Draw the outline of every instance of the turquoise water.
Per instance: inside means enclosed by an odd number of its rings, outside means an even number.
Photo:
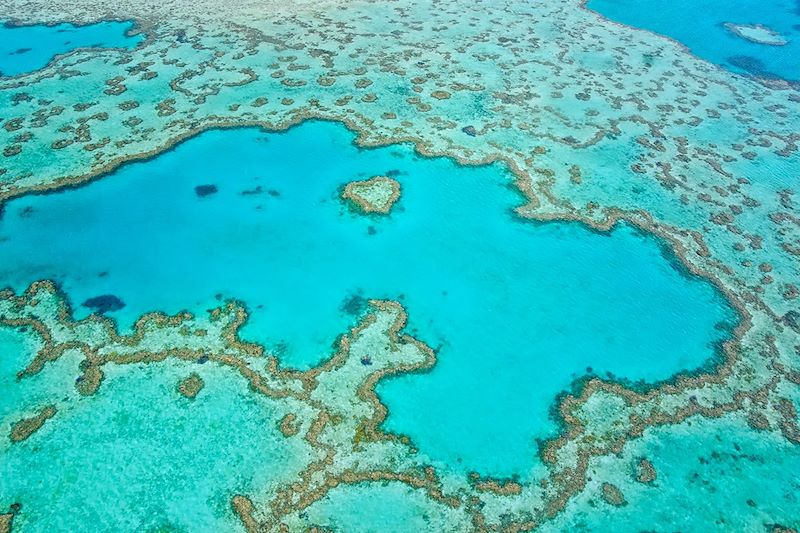
[[[744,423],[737,423],[728,419],[718,420],[693,419],[692,423],[674,427],[664,427],[649,431],[642,440],[630,444],[621,458],[610,459],[602,471],[611,473],[609,477],[624,493],[629,505],[615,508],[599,501],[589,505],[584,497],[573,502],[557,521],[544,527],[542,531],[599,531],[632,532],[651,531],[656,524],[659,531],[705,532],[710,531],[772,531],[772,525],[779,524],[786,528],[800,528],[800,448],[772,433],[754,431]],[[652,463],[658,475],[651,485],[640,484],[633,478],[634,466],[640,457],[647,457]]]
[[[740,0],[736,1],[716,0],[676,0],[669,2],[653,0],[588,0],[587,6],[612,20],[636,27],[646,29],[671,37],[688,47],[695,55],[735,72],[750,74],[768,78],[778,78],[800,82],[800,8],[795,0]],[[746,25],[761,24],[779,32],[788,43],[783,46],[765,45],[748,41],[728,31],[723,25],[727,22]]]
[[[65,54],[80,48],[135,48],[144,38],[142,34],[131,36],[127,35],[134,27],[133,22],[113,21],[105,21],[79,27],[71,24],[17,26],[0,24],[0,76],[14,76],[37,70],[46,66],[55,56]]]
[[[355,485],[341,486],[331,492],[324,498],[307,509],[301,523],[304,528],[314,526],[325,527],[335,531],[351,533],[396,533],[430,531],[444,532],[469,531],[470,526],[465,517],[440,504],[432,504],[423,491],[412,489],[400,483],[364,483]]]
[[[278,432],[277,422],[284,413],[276,412],[275,404],[249,390],[247,382],[225,369],[211,365],[137,365],[126,367],[108,367],[103,387],[92,397],[80,398],[72,386],[78,361],[66,356],[38,375],[18,382],[14,376],[33,356],[22,345],[22,335],[0,328],[0,429],[0,502],[22,502],[22,511],[13,525],[23,531],[244,531],[230,507],[230,498],[238,492],[257,493],[260,488],[299,469],[311,453],[300,439],[289,441]],[[7,437],[8,427],[26,408],[33,411],[48,403],[58,405],[59,413],[26,441],[13,444]],[[207,383],[196,399],[190,401],[179,394],[175,385],[191,371],[198,372]]]
[[[454,467],[500,475],[526,473],[535,463],[535,439],[555,431],[547,412],[557,394],[588,371],[653,382],[704,364],[714,353],[714,344],[726,336],[735,315],[712,285],[682,273],[656,243],[626,225],[604,235],[572,223],[535,224],[518,220],[511,211],[522,199],[509,185],[511,177],[501,166],[461,167],[451,160],[419,158],[407,144],[363,151],[352,144],[353,135],[340,125],[313,121],[280,134],[269,134],[254,128],[206,132],[149,161],[127,165],[110,176],[78,189],[10,201],[0,222],[0,283],[21,290],[35,279],[56,279],[71,299],[78,317],[91,311],[80,304],[98,296],[115,296],[124,307],[107,313],[127,328],[141,313],[152,310],[201,312],[230,297],[244,301],[253,315],[243,335],[278,351],[284,365],[306,368],[330,355],[335,338],[357,320],[363,298],[398,299],[410,313],[409,331],[438,350],[439,363],[430,374],[403,376],[378,387],[391,412],[387,428],[409,434],[423,452]],[[392,175],[403,185],[402,197],[389,218],[370,218],[351,213],[337,197],[345,182],[380,174]]]

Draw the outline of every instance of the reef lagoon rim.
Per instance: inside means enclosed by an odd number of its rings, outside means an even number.
[[[145,39],[141,34],[132,34],[136,24],[131,21],[119,21],[107,20],[85,25],[76,25],[66,22],[54,24],[19,25],[0,21],[0,78],[18,76],[42,69],[58,57],[80,49],[121,48],[133,49]]]
[[[554,436],[559,428],[547,414],[558,394],[589,373],[632,381],[657,382],[713,362],[719,344],[729,336],[738,315],[710,282],[691,275],[656,240],[623,223],[603,234],[578,223],[525,221],[512,212],[524,199],[513,186],[513,176],[501,164],[467,168],[450,159],[420,157],[409,144],[362,150],[353,144],[354,135],[340,124],[311,120],[280,134],[251,128],[206,131],[149,160],[132,163],[82,187],[8,201],[0,223],[0,284],[20,292],[36,279],[54,279],[69,298],[77,318],[99,309],[126,328],[148,311],[203,313],[229,297],[242,301],[251,315],[241,335],[275,353],[283,366],[310,368],[331,355],[333,341],[357,321],[368,298],[398,300],[409,313],[408,332],[437,350],[437,365],[428,373],[401,376],[378,384],[378,394],[389,409],[386,430],[405,434],[436,464],[494,476],[527,476],[537,463],[536,440]],[[344,184],[377,175],[388,175],[402,184],[402,195],[387,218],[356,215],[338,198]]]
[[[584,6],[613,21],[634,27],[649,30],[676,40],[689,49],[695,55],[735,73],[751,75],[763,79],[779,79],[791,82],[800,82],[800,66],[796,59],[800,53],[800,11],[793,0],[747,0],[738,2],[681,0],[667,3],[650,0],[586,0]],[[757,42],[730,30],[737,26],[755,26],[767,28],[774,33],[773,38],[784,45],[780,46]]]

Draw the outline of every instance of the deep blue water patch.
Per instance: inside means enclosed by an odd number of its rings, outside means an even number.
[[[106,295],[102,295],[89,298],[82,303],[82,306],[92,310],[100,314],[121,310],[125,305],[121,299],[113,295],[108,294]]]
[[[127,328],[145,311],[202,313],[227,297],[243,301],[252,315],[242,334],[276,352],[284,365],[306,368],[331,355],[334,340],[357,320],[369,298],[399,300],[410,314],[408,331],[436,349],[439,361],[432,372],[399,377],[381,384],[377,390],[390,409],[386,428],[407,434],[434,460],[492,475],[524,474],[536,464],[536,440],[557,430],[547,413],[556,395],[591,368],[597,374],[611,373],[632,380],[660,381],[682,370],[698,368],[715,355],[715,345],[728,334],[736,315],[712,284],[685,273],[654,239],[624,224],[609,233],[594,232],[577,223],[531,223],[517,218],[511,210],[523,200],[509,184],[513,176],[502,166],[464,167],[447,158],[420,158],[408,144],[367,150],[352,145],[353,135],[340,125],[314,121],[276,135],[253,129],[208,131],[150,160],[126,165],[111,175],[80,188],[11,200],[0,223],[0,284],[20,291],[36,279],[57,279],[72,301],[82,302],[100,295],[115,295],[126,306],[105,312]],[[401,208],[381,220],[353,213],[337,196],[344,183],[391,172],[402,185]],[[215,182],[218,191],[199,200],[194,187]],[[76,307],[79,318],[92,310]],[[276,195],[247,193],[276,190]]]
[[[195,192],[198,197],[204,197],[212,195],[218,192],[217,186],[212,184],[207,184],[203,185],[199,185],[194,188]],[[243,194],[248,194],[250,191],[243,191]]]
[[[699,57],[737,73],[753,75],[766,78],[777,78],[795,82],[800,81],[800,11],[797,0],[675,0],[668,2],[657,0],[588,0],[587,7],[612,20],[631,26],[646,29],[669,37],[683,44]],[[736,35],[725,27],[725,22],[740,25],[763,25],[779,33],[788,43],[782,46],[765,45],[749,41]]]
[[[88,25],[76,25],[65,23],[54,25],[12,25],[7,23],[0,25],[0,77],[14,76],[38,70],[44,67],[56,57],[81,48],[135,48],[144,38],[142,34],[130,35],[135,23],[128,21],[104,21]]]

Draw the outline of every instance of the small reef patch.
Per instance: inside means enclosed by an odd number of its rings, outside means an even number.
[[[760,24],[737,24],[728,22],[723,25],[730,32],[739,37],[754,43],[775,46],[784,46],[789,43],[779,32]]]
[[[367,180],[361,181],[354,181],[346,184],[341,195],[342,199],[350,202],[360,211],[367,214],[389,214],[392,208],[399,198],[401,193],[401,187],[398,181],[386,176],[376,176]]]
[[[204,387],[204,381],[197,373],[193,373],[178,384],[178,390],[185,398],[194,399]]]
[[[602,497],[604,501],[610,505],[617,507],[628,505],[622,492],[616,485],[606,482],[602,484]]]
[[[651,461],[642,457],[636,466],[636,480],[641,483],[646,484],[651,484],[657,479],[657,473]]]
[[[13,524],[14,517],[20,512],[21,506],[19,503],[13,503],[9,508],[8,512],[0,514],[0,533],[11,533]]]
[[[10,436],[11,442],[20,442],[26,440],[43,426],[47,420],[55,416],[57,410],[54,405],[50,405],[43,408],[35,415],[31,417],[22,419],[13,425],[11,431]]]

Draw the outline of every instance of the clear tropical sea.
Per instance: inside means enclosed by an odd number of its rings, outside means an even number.
[[[0,39],[0,533],[52,531],[307,531],[315,526],[344,532],[587,531],[794,531],[800,528],[800,288],[797,180],[800,113],[800,6],[791,1],[577,0],[392,2],[159,0],[101,2],[6,1]],[[400,183],[400,197],[388,215],[366,215],[340,197],[346,184],[386,176]],[[238,336],[265,348],[264,358],[228,337],[233,300],[249,315]],[[463,165],[458,158],[421,156],[406,139],[417,139],[426,152],[514,164]],[[127,158],[134,160],[72,188],[57,185]],[[607,232],[590,229],[610,213],[623,218]],[[251,126],[300,123],[283,132]],[[172,320],[141,317],[152,311],[176,315]],[[538,199],[527,206],[520,183]]]
[[[255,491],[289,472],[308,457],[307,447],[289,442],[278,432],[275,406],[248,391],[245,383],[223,369],[206,366],[201,370],[208,383],[196,401],[176,396],[174,383],[186,374],[186,364],[160,370],[144,365],[111,369],[104,388],[87,401],[82,401],[72,385],[77,364],[74,358],[64,358],[48,372],[18,383],[16,373],[30,361],[31,353],[24,335],[0,329],[0,385],[6,392],[0,396],[0,417],[14,416],[19,410],[34,409],[43,402],[69,402],[71,406],[60,411],[60,420],[42,430],[42,440],[12,444],[5,435],[0,446],[0,499],[23,503],[23,514],[16,523],[24,531],[222,531],[235,523],[229,504],[230,493]]]
[[[145,38],[140,34],[132,36],[127,35],[134,27],[133,22],[121,21],[105,21],[83,26],[77,26],[67,23],[52,25],[30,25],[16,26],[8,23],[0,24],[0,76],[16,76],[43,68],[57,55],[66,54],[79,48],[134,48]]]
[[[37,279],[56,279],[72,302],[77,318],[89,314],[92,297],[115,295],[126,307],[107,312],[126,328],[145,312],[157,310],[173,313],[186,309],[198,314],[232,297],[245,303],[252,315],[242,335],[275,351],[283,365],[308,369],[331,355],[336,337],[354,324],[367,298],[400,300],[410,314],[410,332],[438,350],[439,363],[430,375],[407,375],[382,384],[378,390],[391,412],[386,428],[406,434],[432,457],[463,469],[506,476],[526,474],[536,460],[535,438],[550,437],[555,428],[547,413],[557,395],[578,378],[590,374],[653,382],[702,366],[715,356],[715,345],[728,336],[735,316],[711,284],[686,275],[655,241],[624,225],[607,234],[595,233],[576,223],[534,223],[521,220],[512,211],[523,199],[510,187],[513,177],[501,166],[463,167],[448,159],[421,158],[408,145],[362,150],[352,145],[353,135],[340,125],[314,121],[275,135],[252,129],[208,131],[149,161],[127,165],[114,174],[79,189],[10,201],[0,222],[0,284],[20,291]],[[345,182],[388,174],[400,181],[403,195],[389,218],[354,215],[337,196]]]
[[[795,0],[741,0],[737,1],[715,0],[700,1],[694,0],[678,0],[667,2],[652,0],[588,0],[587,7],[614,21],[638,28],[646,29],[672,38],[686,46],[697,56],[734,72],[790,81],[800,81],[800,8]],[[733,33],[725,27],[726,23],[765,26],[780,34],[787,43],[781,46],[768,45],[749,41]]]

